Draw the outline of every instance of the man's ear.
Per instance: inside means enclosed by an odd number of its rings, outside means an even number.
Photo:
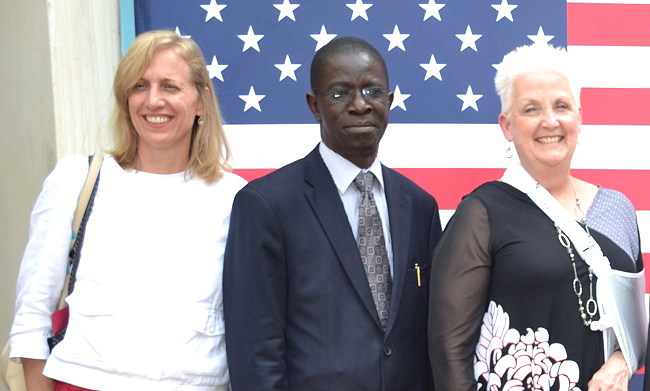
[[[321,122],[321,116],[319,104],[318,100],[314,94],[312,93],[308,93],[307,92],[306,97],[307,104],[314,117],[317,122]]]

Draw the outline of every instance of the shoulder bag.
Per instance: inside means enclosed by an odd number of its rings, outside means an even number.
[[[57,311],[52,316],[54,336],[47,341],[51,348],[63,338],[68,317],[68,310],[65,299],[72,290],[74,282],[74,277],[78,263],[79,255],[83,241],[83,232],[86,225],[81,223],[87,220],[97,188],[99,172],[103,159],[103,155],[98,153],[89,157],[89,171],[78,201],[72,224],[72,237],[65,281],[57,307]],[[10,344],[8,340],[0,357],[0,376],[10,391],[26,391],[24,372],[22,364],[15,363],[9,359]]]

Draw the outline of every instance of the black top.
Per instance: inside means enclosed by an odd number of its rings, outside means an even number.
[[[603,333],[591,330],[583,324],[578,309],[578,300],[573,289],[574,272],[566,249],[560,244],[553,221],[522,192],[503,182],[489,182],[476,189],[461,202],[449,223],[434,255],[430,288],[429,345],[436,391],[477,390],[477,379],[481,390],[489,389],[488,383],[502,389],[507,382],[525,385],[548,383],[553,390],[566,381],[570,382],[569,391],[575,386],[587,390],[587,383],[604,362]],[[614,269],[636,273],[643,268],[634,208],[625,196],[613,190],[600,188],[587,214],[587,226]],[[590,287],[587,265],[573,248],[584,304],[588,300]]]

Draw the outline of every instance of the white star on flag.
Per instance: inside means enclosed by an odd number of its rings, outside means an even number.
[[[337,36],[337,34],[328,34],[324,25],[323,24],[321,30],[319,34],[310,34],[310,35],[313,39],[317,41],[317,45],[316,46],[315,51],[317,51],[322,47],[324,46]]]
[[[210,4],[206,5],[201,5],[201,9],[202,8],[207,11],[205,22],[207,22],[213,17],[223,22],[220,11],[221,12],[227,5],[221,5],[217,4],[216,0],[210,0]]]
[[[224,80],[222,74],[222,72],[229,66],[224,64],[220,65],[217,60],[216,56],[213,56],[213,58],[211,64],[207,65],[207,67],[209,74],[210,79],[216,77],[223,82]]]
[[[435,76],[437,79],[442,81],[441,73],[440,72],[447,64],[438,64],[435,59],[434,54],[432,54],[430,58],[430,62],[427,64],[421,64],[419,65],[427,71],[424,80],[428,80],[431,76]]]
[[[252,107],[260,112],[262,111],[259,103],[266,95],[258,95],[256,94],[253,86],[251,86],[248,95],[239,95],[239,99],[240,98],[245,101],[245,105],[244,112],[245,112]]]
[[[400,90],[399,86],[397,84],[394,92],[394,96],[392,104],[390,108],[391,111],[394,107],[399,107],[406,112],[407,108],[406,110],[405,100],[409,98],[412,94],[403,94]]]
[[[463,111],[469,107],[471,107],[475,110],[478,111],[477,101],[484,95],[474,94],[472,90],[471,85],[469,85],[466,94],[457,94],[457,97],[463,101],[463,103],[461,111]]]
[[[419,4],[419,6],[425,10],[424,21],[433,16],[435,18],[439,21],[441,21],[440,10],[441,9],[446,5],[444,4],[437,4],[436,5],[435,0],[428,0],[430,1],[426,4]]]
[[[243,35],[237,35],[239,39],[240,39],[244,42],[244,46],[242,52],[245,52],[247,49],[252,48],[259,52],[260,50],[258,43],[265,35],[260,35],[254,34],[254,31],[251,25],[249,28],[247,34]]]
[[[392,50],[395,47],[399,47],[401,50],[406,51],[403,41],[411,35],[409,34],[401,34],[397,25],[395,25],[393,33],[389,34],[382,34],[388,41],[389,39],[389,44],[388,51]]]
[[[473,34],[470,25],[468,25],[465,34],[456,34],[456,37],[462,41],[462,45],[460,51],[462,51],[468,47],[471,47],[474,51],[478,51],[476,45],[476,41],[483,36],[480,34]]]
[[[191,38],[191,35],[185,35],[181,34],[179,27],[177,26],[175,30],[175,33],[181,37],[184,38]]]
[[[132,20],[136,32],[164,29],[191,36],[204,52],[206,72],[216,89],[232,154],[233,172],[250,181],[303,157],[320,141],[312,113],[305,107],[305,92],[309,92],[309,67],[316,50],[342,36],[359,36],[374,46],[385,57],[389,70],[390,101],[385,99],[384,109],[389,109],[392,132],[382,152],[382,158],[437,198],[443,227],[454,213],[460,199],[481,184],[499,178],[510,162],[503,153],[507,146],[499,131],[498,118],[502,107],[493,85],[496,63],[518,46],[539,43],[565,48],[579,73],[583,112],[582,148],[573,157],[582,179],[622,191],[637,209],[642,244],[650,241],[650,159],[642,157],[650,142],[650,83],[650,23],[650,0],[460,0],[129,0],[137,3],[140,17]],[[264,37],[258,42],[259,52],[246,45],[237,35],[246,34],[250,26]],[[444,145],[463,145],[462,152],[455,148],[441,148],[434,153],[427,146],[439,139],[444,132]],[[396,26],[409,37],[391,44],[384,34],[391,34]],[[635,374],[629,391],[641,391],[644,374]],[[646,268],[650,270],[650,248],[642,245]],[[599,151],[608,149],[611,159],[605,164]],[[298,131],[310,123],[308,131]],[[650,297],[650,284],[645,293]]]
[[[351,4],[347,4],[345,5],[353,11],[351,18],[351,21],[356,19],[357,17],[361,17],[367,21],[368,21],[367,11],[371,6],[372,8],[373,4],[364,4],[362,0],[356,0],[356,3]]]
[[[499,4],[495,4],[491,5],[494,9],[498,11],[497,18],[496,16],[496,21],[498,21],[505,17],[511,21],[513,21],[512,12],[514,9],[518,7],[518,5],[512,5],[508,4],[507,0],[502,0],[500,6]]]
[[[272,5],[280,11],[280,13],[278,19],[278,21],[282,20],[283,18],[287,17],[294,21],[296,20],[293,11],[301,5],[299,4],[292,4],[287,0],[283,0],[283,4],[274,4]]]
[[[295,75],[295,71],[302,65],[300,64],[292,64],[289,55],[286,55],[284,64],[274,64],[276,68],[277,68],[281,71],[280,80],[281,82],[284,78],[289,77],[295,81],[298,81]]]
[[[545,35],[544,32],[543,28],[540,26],[536,35],[528,35],[527,37],[532,40],[534,44],[540,44],[547,45],[550,40],[554,38],[554,36],[552,35]]]

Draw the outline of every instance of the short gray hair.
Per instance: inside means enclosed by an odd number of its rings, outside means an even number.
[[[501,102],[501,113],[508,115],[512,107],[512,100],[513,86],[515,81],[518,76],[538,71],[546,70],[556,72],[566,77],[568,81],[574,98],[579,108],[580,106],[580,87],[577,83],[574,76],[574,71],[568,57],[566,50],[562,48],[558,48],[545,44],[535,44],[519,47],[505,55],[501,63],[496,65],[497,71],[495,78],[495,88]]]

